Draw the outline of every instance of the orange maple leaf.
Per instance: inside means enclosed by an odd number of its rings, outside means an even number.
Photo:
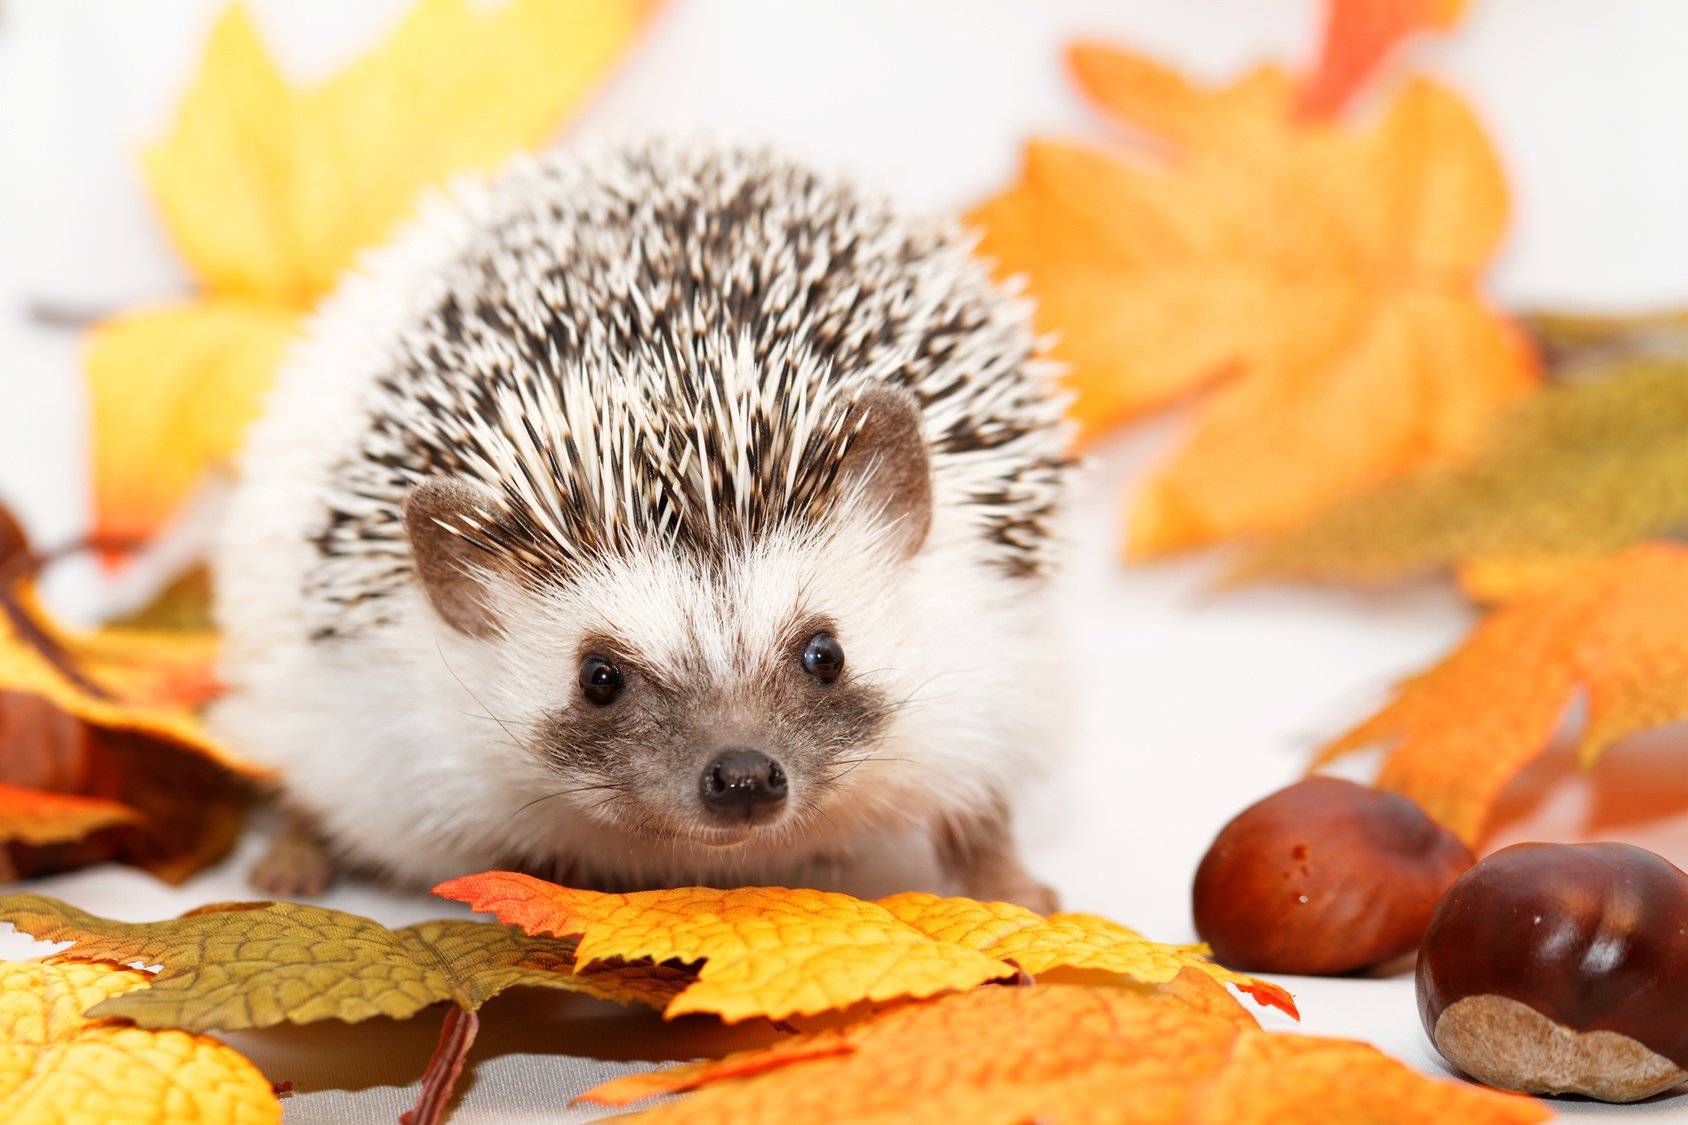
[[[1495,800],[1520,768],[1546,748],[1579,690],[1586,693],[1588,714],[1578,753],[1584,768],[1592,767],[1606,747],[1631,733],[1688,718],[1688,547],[1650,542],[1589,565],[1547,589],[1527,594],[1486,615],[1459,649],[1428,670],[1405,681],[1387,706],[1322,749],[1315,765],[1379,742],[1392,743],[1376,784],[1407,795],[1472,846],[1478,843]]]
[[[1293,82],[1277,68],[1264,67],[1223,88],[1204,89],[1144,58],[1102,46],[1082,45],[1070,52],[1073,70],[1090,97],[1137,134],[1108,149],[1036,140],[1028,147],[1021,181],[971,215],[1002,273],[1026,273],[1044,325],[1059,337],[1052,355],[1070,365],[1075,416],[1088,437],[1199,390],[1204,392],[1187,441],[1147,484],[1130,514],[1129,548],[1146,555],[1289,526],[1348,494],[1468,446],[1493,411],[1531,390],[1538,378],[1532,355],[1478,293],[1478,278],[1502,235],[1508,206],[1502,173],[1477,121],[1455,94],[1427,81],[1412,81],[1370,128],[1352,130],[1297,118]]]
[[[463,0],[421,0],[381,45],[313,89],[292,88],[271,58],[245,9],[234,4],[216,24],[169,133],[145,151],[145,173],[166,229],[205,291],[201,296],[128,312],[95,329],[86,359],[93,418],[95,527],[103,538],[144,539],[173,512],[207,468],[235,450],[302,318],[363,249],[383,242],[413,209],[419,190],[452,174],[489,169],[518,149],[539,144],[594,84],[643,22],[653,0],[508,0],[495,7]]]
[[[53,844],[79,839],[98,829],[138,821],[141,815],[135,810],[116,801],[30,789],[0,783],[0,844],[15,841],[35,845]],[[10,709],[0,703],[0,715]]]
[[[281,1108],[267,1079],[245,1058],[217,1039],[180,1030],[146,1030],[118,1018],[88,1018],[82,1013],[103,1000],[148,987],[151,974],[108,964],[0,962],[0,1119],[11,1125],[55,1125],[75,1121],[100,1122],[104,1125],[171,1125],[183,1122],[213,1122],[231,1125],[264,1125],[281,1122]]]
[[[233,842],[241,821],[242,781],[265,775],[212,740],[192,710],[216,690],[211,668],[217,645],[211,633],[109,629],[87,634],[63,630],[41,607],[26,576],[34,560],[21,533],[0,510],[0,614],[0,848],[15,873],[40,873],[119,857],[176,882],[221,856]]]
[[[1467,5],[1467,0],[1329,0],[1319,62],[1301,85],[1298,110],[1308,116],[1328,116],[1337,113],[1405,39],[1421,31],[1446,31],[1459,21]]]
[[[861,1001],[926,996],[1058,966],[1104,970],[1147,984],[1170,982],[1187,968],[1240,985],[1259,1001],[1296,1014],[1291,996],[1276,985],[1235,974],[1207,961],[1197,948],[1156,944],[1103,919],[1082,915],[1054,915],[1047,920],[1019,906],[916,894],[894,896],[878,903],[816,890],[757,887],[724,890],[697,887],[613,895],[567,888],[514,872],[490,872],[442,883],[434,893],[467,903],[529,932],[580,937],[577,958],[583,966],[607,959],[703,962],[697,981],[668,1003],[665,1016],[710,1011],[730,1023],[760,1015],[775,1019],[842,1009]]]
[[[1260,1123],[1292,1121],[1363,1121],[1381,1125],[1453,1121],[1516,1125],[1548,1119],[1550,1112],[1534,1100],[1421,1076],[1363,1043],[1266,1032],[1210,1015],[1149,990],[1051,984],[1030,988],[988,988],[900,1006],[845,1027],[775,1044],[768,1048],[614,1080],[587,1092],[581,1100],[619,1106],[651,1095],[698,1089],[698,1093],[633,1118],[640,1121],[749,1125],[804,1120],[888,1121],[1017,1125],[1026,1121],[1168,1123]]]

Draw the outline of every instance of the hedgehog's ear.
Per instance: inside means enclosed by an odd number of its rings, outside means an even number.
[[[852,418],[860,418],[860,427],[840,466],[840,482],[857,491],[865,504],[887,523],[888,541],[900,559],[910,558],[923,546],[930,528],[933,502],[930,456],[921,428],[921,413],[911,392],[887,385],[874,385],[861,392],[852,407]]]
[[[458,480],[433,478],[414,487],[404,501],[403,518],[417,581],[432,608],[451,626],[468,635],[482,638],[498,631],[499,623],[489,601],[485,579],[488,557],[484,551],[455,530],[483,525],[494,519],[489,496],[482,489]]]

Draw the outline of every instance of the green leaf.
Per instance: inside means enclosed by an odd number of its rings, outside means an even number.
[[[1520,573],[1577,565],[1688,524],[1688,360],[1631,354],[1579,369],[1579,379],[1546,389],[1507,413],[1489,428],[1485,443],[1464,461],[1422,472],[1348,502],[1313,523],[1267,543],[1245,556],[1231,576],[1238,580],[1284,578],[1378,584],[1453,566]]]
[[[234,1030],[329,1019],[356,1022],[378,1016],[402,1019],[443,1000],[471,1012],[501,991],[521,984],[579,991],[608,999],[662,1005],[695,979],[690,973],[657,965],[619,962],[575,972],[574,940],[527,936],[515,927],[469,920],[438,920],[391,930],[370,919],[322,907],[295,903],[218,904],[179,918],[147,923],[105,920],[42,895],[0,896],[0,918],[41,940],[76,942],[59,959],[162,965],[151,986],[99,1002],[88,1014],[128,1018],[141,1027]]]

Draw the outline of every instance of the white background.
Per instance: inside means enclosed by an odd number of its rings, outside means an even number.
[[[1212,564],[1198,560],[1125,571],[1114,561],[1120,496],[1166,448],[1180,421],[1170,417],[1104,446],[1074,516],[1075,555],[1063,597],[1064,663],[1027,672],[1071,680],[1078,703],[1074,744],[1029,786],[1023,833],[1030,866],[1057,885],[1070,908],[1104,913],[1166,940],[1192,940],[1187,887],[1196,862],[1219,826],[1240,808],[1297,776],[1311,747],[1376,704],[1391,681],[1442,653],[1469,624],[1466,609],[1441,585],[1365,595],[1289,590],[1204,594]],[[1311,57],[1320,8],[1309,0],[951,3],[676,0],[572,129],[570,137],[665,129],[776,141],[930,209],[959,209],[1010,181],[1026,136],[1099,133],[1062,73],[1062,46],[1089,35],[1150,51],[1205,78],[1220,79],[1265,56],[1292,63]],[[32,301],[100,311],[187,290],[189,283],[154,222],[137,172],[137,147],[164,127],[219,4],[214,0],[11,0],[0,7],[0,495],[44,544],[71,538],[86,526],[87,454],[76,334],[29,321]],[[1688,303],[1688,4],[1668,0],[1481,0],[1456,38],[1416,43],[1411,64],[1450,79],[1481,108],[1514,181],[1515,223],[1492,286],[1503,303],[1623,309]],[[700,1051],[697,1026],[656,1030],[648,1018],[544,996],[496,1000],[455,1122],[557,1119],[567,1099],[607,1072]],[[1617,749],[1594,779],[1571,777],[1563,752],[1531,770],[1503,811],[1497,840],[1618,836],[1688,863],[1688,737],[1667,731]],[[427,1015],[397,1027],[322,1026],[237,1037],[273,1078],[295,1081],[289,1121],[389,1120],[408,1104],[438,1024]],[[256,0],[258,22],[290,73],[308,82],[371,45],[404,6],[403,0]],[[1310,1031],[1364,1037],[1420,1068],[1445,1072],[1420,1032],[1408,977],[1293,982]],[[213,899],[248,897],[240,873],[259,842],[250,838],[232,861],[175,890],[129,870],[94,870],[45,882],[40,889],[119,918],[158,918]],[[352,885],[327,900],[395,924],[450,911],[439,902]],[[1688,1093],[1621,1110],[1568,1102],[1567,1114],[1662,1119],[1688,1115]],[[99,603],[93,579],[75,574],[53,586],[62,605],[85,614]],[[1653,800],[1640,814],[1613,808],[1621,793],[1641,789]]]

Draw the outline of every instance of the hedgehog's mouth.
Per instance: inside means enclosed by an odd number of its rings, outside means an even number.
[[[692,841],[716,848],[728,848],[745,843],[759,835],[762,826],[747,824],[742,826],[724,827],[709,827],[696,830],[688,834]]]

